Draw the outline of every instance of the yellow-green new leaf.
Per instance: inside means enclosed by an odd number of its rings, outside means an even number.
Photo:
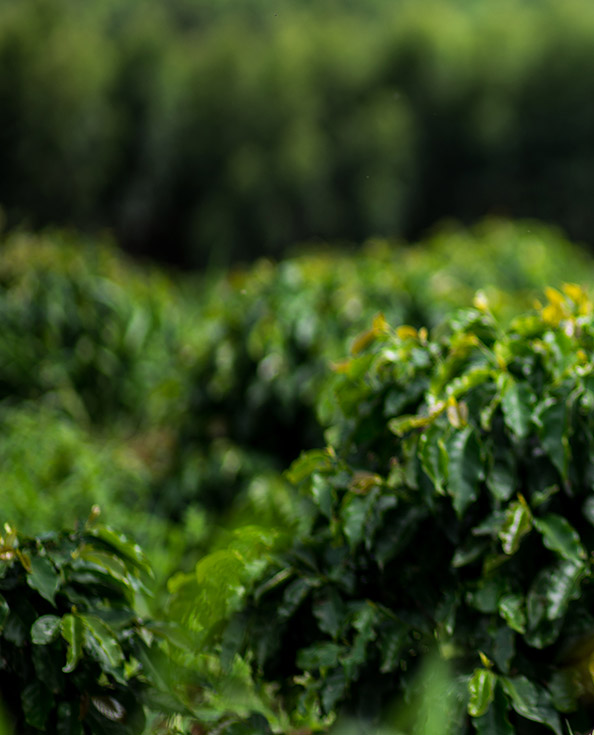
[[[61,669],[65,673],[70,673],[75,669],[82,655],[82,650],[84,639],[84,627],[79,615],[67,614],[62,618],[60,627],[62,636],[68,644],[66,665]]]
[[[521,500],[511,503],[506,512],[505,521],[498,535],[502,543],[502,547],[505,554],[510,555],[515,554],[519,547],[522,538],[531,530],[532,524],[532,515],[528,506],[522,498]]]
[[[485,668],[475,670],[468,684],[469,693],[468,712],[472,717],[479,717],[485,714],[494,698],[497,676],[492,670]]]

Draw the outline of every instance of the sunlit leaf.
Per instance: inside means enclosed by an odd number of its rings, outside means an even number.
[[[482,668],[475,670],[468,684],[469,695],[468,708],[468,713],[473,717],[479,717],[485,714],[494,698],[497,675],[489,669]]]

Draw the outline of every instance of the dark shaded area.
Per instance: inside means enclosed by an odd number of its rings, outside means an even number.
[[[379,0],[362,7],[306,4],[273,6],[262,0],[237,7],[235,3],[106,3],[73,12],[71,0],[29,0],[3,3],[0,13],[0,201],[8,225],[71,224],[89,231],[111,229],[128,252],[184,267],[224,265],[265,255],[282,256],[296,241],[359,241],[375,235],[416,238],[446,216],[468,223],[486,214],[534,217],[561,225],[572,238],[590,242],[594,223],[589,197],[594,184],[594,82],[583,71],[591,66],[594,13],[590,6],[517,3],[493,10],[438,0],[419,13],[403,2],[395,7]]]

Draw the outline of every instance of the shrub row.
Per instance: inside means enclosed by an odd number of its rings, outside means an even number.
[[[366,11],[331,3],[287,5],[278,13],[265,2],[216,4],[115,2],[81,9],[70,0],[9,0],[0,9],[0,170],[0,200],[11,224],[24,219],[33,226],[50,222],[114,228],[128,248],[191,266],[250,259],[263,254],[282,254],[290,244],[304,239],[357,241],[372,235],[418,237],[420,232],[447,214],[471,221],[490,212],[541,218],[562,224],[574,238],[589,240],[594,227],[587,193],[591,188],[590,133],[593,115],[591,81],[582,71],[590,66],[593,11],[584,0],[535,3],[508,1],[503,8],[434,0],[420,14],[413,3],[366,3]]]
[[[366,326],[374,313],[381,309],[392,322],[435,325],[452,306],[469,300],[480,285],[490,280],[486,294],[501,317],[528,306],[542,284],[579,279],[592,268],[587,259],[557,234],[530,223],[514,225],[492,221],[471,232],[453,228],[418,247],[391,246],[384,242],[371,242],[361,254],[305,253],[278,264],[262,260],[252,268],[214,277],[173,279],[130,264],[107,245],[81,244],[74,236],[56,232],[40,236],[16,234],[4,239],[0,260],[0,313],[4,322],[0,343],[0,453],[5,517],[28,534],[74,524],[97,501],[107,522],[133,533],[148,550],[160,578],[184,562],[191,566],[190,546],[200,547],[218,522],[253,517],[285,527],[295,518],[294,500],[280,473],[304,449],[322,445],[322,427],[332,419],[333,396],[317,401],[332,363],[348,354],[353,334]]]
[[[515,318],[507,328],[494,318],[484,297],[477,297],[474,308],[458,311],[433,332],[408,326],[390,327],[384,318],[377,316],[357,355],[338,366],[333,383],[339,414],[328,433],[329,447],[304,454],[290,469],[289,478],[301,489],[310,504],[308,529],[281,553],[223,639],[252,654],[262,678],[277,685],[286,707],[297,714],[316,711],[322,722],[339,710],[359,718],[363,729],[386,714],[394,698],[412,694],[419,660],[437,649],[454,671],[454,702],[442,732],[511,733],[566,732],[565,721],[577,732],[589,730],[592,720],[592,676],[594,515],[592,511],[593,443],[594,310],[585,292],[574,284],[559,290],[548,288],[545,305]]]

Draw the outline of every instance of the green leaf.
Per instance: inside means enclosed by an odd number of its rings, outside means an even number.
[[[336,638],[343,624],[344,612],[344,606],[335,590],[330,590],[328,596],[323,599],[316,602],[313,607],[313,613],[318,621],[318,626],[322,632],[328,633],[332,638]]]
[[[31,628],[31,638],[33,643],[39,645],[44,645],[55,639],[60,630],[61,618],[54,615],[45,615],[38,618],[33,624]]]
[[[556,514],[549,514],[541,518],[534,518],[534,525],[542,535],[544,544],[547,548],[557,553],[567,560],[578,563],[586,558],[586,552],[576,531],[565,518]]]
[[[453,504],[458,516],[461,517],[468,506],[477,499],[479,483],[483,477],[483,471],[480,453],[480,447],[475,433],[471,426],[467,426],[461,431],[457,431],[447,445],[449,460],[448,492],[453,497]]]
[[[468,684],[469,697],[468,706],[468,713],[473,717],[479,717],[485,714],[494,698],[495,688],[497,680],[497,675],[489,669],[482,668],[475,670]]]
[[[486,483],[489,490],[495,499],[505,502],[509,500],[514,493],[517,485],[516,471],[513,454],[511,448],[512,447],[502,446],[495,442],[492,449],[493,455],[493,463],[491,468],[487,475]]]
[[[36,556],[31,557],[31,571],[27,576],[27,583],[33,589],[39,592],[39,594],[55,606],[55,595],[61,583],[60,575],[56,570],[50,560],[44,557]]]
[[[152,577],[153,575],[152,569],[145,554],[139,546],[130,541],[123,535],[106,526],[96,526],[86,532],[93,537],[102,541],[113,549],[120,555],[129,560]]]
[[[62,657],[56,654],[56,650],[54,646],[37,645],[31,646],[31,654],[35,671],[35,678],[43,683],[52,693],[57,694],[64,690],[64,676],[62,670]]]
[[[531,530],[532,524],[532,515],[528,506],[522,498],[521,500],[510,504],[507,509],[505,519],[502,527],[498,534],[501,541],[504,554],[511,555],[515,554],[519,547],[522,538]]]
[[[331,470],[333,466],[333,460],[329,450],[311,450],[301,454],[301,456],[292,463],[289,469],[285,472],[285,476],[291,484],[298,485],[304,480],[309,478],[314,472],[322,472]]]
[[[565,668],[565,669],[555,671],[547,683],[547,688],[551,695],[552,703],[557,711],[566,713],[575,712],[578,708],[579,700],[581,692],[581,688],[579,680],[580,674],[574,669]]]
[[[509,374],[505,374],[505,379],[502,388],[501,398],[502,398],[501,404],[505,423],[508,427],[518,439],[524,439],[528,434],[530,427],[532,412],[532,408],[535,402],[535,397],[533,392],[527,383],[517,383]]]
[[[486,713],[472,721],[474,727],[477,735],[514,735],[515,731],[508,718],[507,714],[509,705],[507,700],[500,685],[497,684],[494,698]]]
[[[579,588],[584,569],[584,564],[563,560],[552,566],[541,570],[534,580],[527,597],[528,620],[530,629],[535,630],[542,620],[553,621],[563,617],[571,600],[579,598]]]
[[[80,619],[85,627],[84,644],[98,661],[109,668],[116,669],[123,664],[124,658],[122,650],[114,632],[109,626],[98,617],[90,615],[80,615]]]
[[[67,657],[67,661],[62,670],[66,673],[70,673],[75,669],[82,654],[82,648],[84,640],[84,626],[79,616],[71,614],[66,614],[61,621],[61,634],[68,644]]]
[[[559,399],[551,403],[545,402],[536,415],[539,428],[539,433],[542,446],[563,479],[567,479],[569,460],[569,446],[566,431],[566,423],[567,409],[564,400]]]
[[[359,544],[364,535],[364,529],[368,511],[369,503],[367,497],[362,497],[351,495],[347,495],[341,513],[342,516],[344,532],[351,548],[353,548]]]
[[[552,705],[550,697],[547,692],[523,676],[519,676],[511,678],[500,678],[505,692],[510,699],[513,709],[520,715],[531,721],[540,723],[554,731],[558,735],[563,735],[559,716]]]
[[[127,568],[123,561],[119,557],[97,549],[89,545],[85,545],[77,551],[77,557],[98,567],[103,571],[130,588],[131,586]]]
[[[524,599],[522,595],[516,594],[507,594],[500,598],[498,606],[499,613],[512,629],[522,634],[525,632],[526,624],[526,615],[524,607]]]
[[[445,486],[447,485],[449,460],[446,448],[442,438],[434,431],[428,431],[421,435],[419,442],[419,455],[423,469],[433,483],[436,491],[440,494],[445,494]]]
[[[21,701],[26,722],[39,730],[44,730],[47,718],[54,704],[54,697],[44,684],[39,681],[33,681],[21,690]]]
[[[339,655],[343,650],[342,646],[329,642],[321,642],[308,647],[299,651],[297,655],[297,663],[298,667],[306,671],[312,669],[328,667],[333,667],[337,665]]]

